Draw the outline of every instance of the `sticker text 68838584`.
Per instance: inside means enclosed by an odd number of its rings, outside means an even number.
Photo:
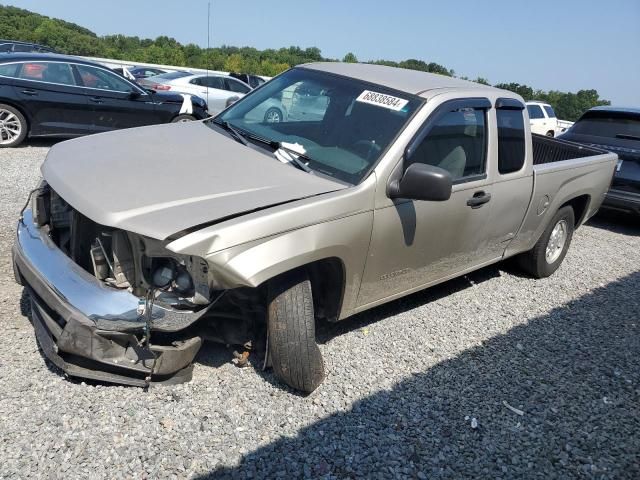
[[[407,105],[408,100],[385,94],[367,90],[365,90],[357,97],[356,101],[370,104],[396,111],[400,111],[403,107]]]

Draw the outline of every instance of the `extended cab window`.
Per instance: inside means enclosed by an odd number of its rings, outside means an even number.
[[[528,105],[527,108],[529,115],[530,119],[541,119],[545,118],[544,114],[540,106],[538,105]]]
[[[474,108],[458,108],[440,114],[419,146],[411,157],[410,163],[423,163],[442,168],[450,172],[454,181],[483,174],[485,173],[486,157],[486,129],[485,110]]]
[[[23,64],[19,77],[26,80],[32,80],[50,83],[66,85],[76,85],[75,79],[70,65],[66,63],[48,62],[30,62]]]
[[[524,120],[522,110],[514,109],[496,109],[498,133],[498,158],[499,174],[505,174],[518,171],[524,166],[525,158],[525,147]]]

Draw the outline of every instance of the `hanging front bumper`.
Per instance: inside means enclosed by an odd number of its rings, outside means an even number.
[[[197,312],[173,310],[159,305],[153,307],[151,333],[162,333],[165,345],[152,345],[153,354],[146,346],[141,345],[146,321],[138,312],[139,298],[124,290],[118,290],[105,285],[70,259],[54,244],[44,227],[39,229],[33,221],[31,211],[27,210],[18,225],[16,241],[12,251],[16,281],[25,286],[30,299],[34,329],[43,352],[54,364],[72,376],[123,384],[145,386],[154,362],[154,353],[157,358],[151,382],[182,382],[191,380],[192,363],[203,342],[199,336],[189,336],[182,332],[205,314],[207,309]]]

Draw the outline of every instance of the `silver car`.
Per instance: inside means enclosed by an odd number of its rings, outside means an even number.
[[[251,91],[251,87],[240,80],[221,74],[192,73],[184,71],[178,71],[154,76],[140,81],[140,85],[157,90],[170,90],[179,93],[194,95],[203,98],[208,104],[210,113],[214,114],[221,111]]]

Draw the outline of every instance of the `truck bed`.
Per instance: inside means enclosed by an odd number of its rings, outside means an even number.
[[[539,165],[561,161],[587,157],[607,153],[605,150],[589,147],[558,139],[536,134],[532,134],[533,161],[533,165]]]

